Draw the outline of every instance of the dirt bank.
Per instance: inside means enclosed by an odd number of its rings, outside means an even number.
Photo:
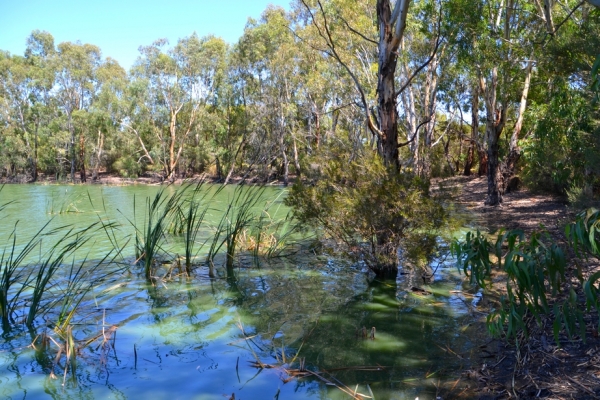
[[[591,399],[600,398],[600,340],[598,336],[598,319],[594,311],[584,318],[586,326],[586,338],[575,336],[570,339],[561,331],[559,346],[553,339],[553,319],[549,316],[543,317],[539,323],[532,319],[525,321],[531,331],[528,337],[521,336],[517,345],[494,339],[480,347],[481,353],[477,355],[472,369],[464,372],[461,378],[473,392],[462,395],[456,391],[447,393],[443,398],[462,398],[501,399],[517,398],[524,399],[544,398],[551,399]],[[494,230],[500,228],[523,229],[527,234],[543,226],[549,233],[553,241],[566,248],[565,225],[574,219],[574,213],[562,198],[532,193],[525,189],[505,195],[502,207],[487,207],[483,205],[486,196],[487,184],[485,177],[456,177],[444,181],[442,185],[455,188],[455,201],[474,215],[476,226],[483,230]],[[600,267],[597,259],[591,259],[586,261],[574,259],[573,254],[568,254],[569,271],[574,272],[576,263],[582,268],[585,277]],[[582,300],[581,284],[574,278],[569,281]],[[502,280],[498,280],[493,290],[500,294],[505,288]]]

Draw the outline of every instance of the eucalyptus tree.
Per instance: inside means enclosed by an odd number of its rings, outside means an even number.
[[[518,141],[520,136],[525,115],[529,88],[538,49],[535,45],[536,35],[542,23],[536,12],[535,5],[517,0],[487,0],[482,2],[466,0],[449,3],[449,11],[453,22],[460,26],[461,32],[456,38],[455,43],[459,50],[459,59],[466,67],[470,82],[478,87],[471,90],[472,96],[478,96],[471,102],[477,107],[481,96],[485,112],[485,149],[487,153],[487,175],[488,187],[485,205],[497,205],[501,203],[506,181],[511,174],[519,154]],[[507,130],[507,126],[512,126],[512,135],[508,153],[512,155],[502,161],[500,147],[502,134]],[[463,13],[463,9],[471,9],[470,14]],[[477,131],[478,127],[473,127],[473,134]],[[474,108],[471,113],[479,113]],[[475,117],[473,123],[478,123]],[[472,140],[478,140],[473,135]]]
[[[86,156],[85,141],[85,127],[75,127],[74,114],[78,114],[77,121],[81,122],[84,115],[90,108],[94,100],[98,87],[95,73],[102,63],[101,51],[96,45],[64,42],[59,44],[52,58],[52,62],[56,75],[56,90],[55,97],[66,118],[66,127],[70,136],[69,149],[70,171],[71,182],[75,182],[75,172],[78,161],[81,182],[86,182],[85,160]],[[76,152],[76,130],[79,130],[79,153]]]
[[[54,81],[54,75],[47,58],[54,52],[54,44],[52,36],[46,32],[34,31],[27,40],[28,46],[24,56],[11,56],[7,54],[0,58],[0,74],[2,78],[0,86],[0,111],[6,124],[3,136],[4,141],[5,159],[14,165],[21,164],[22,169],[26,170],[29,181],[36,181],[38,174],[38,150],[39,134],[52,117],[51,107],[52,101],[50,94]]]
[[[162,168],[165,179],[174,180],[184,148],[189,138],[200,129],[201,116],[215,100],[217,91],[222,79],[227,46],[222,39],[211,36],[200,38],[195,34],[180,40],[174,48],[167,48],[168,43],[166,39],[157,40],[152,45],[139,47],[141,54],[132,69],[132,81],[131,85],[132,101],[130,120],[125,126],[137,137],[145,157],[150,164],[158,163]],[[156,147],[150,146],[149,137],[157,137]]]
[[[109,58],[96,70],[96,77],[99,87],[95,101],[89,113],[88,122],[91,152],[90,163],[92,171],[92,181],[97,180],[99,172],[105,159],[107,141],[111,143],[110,149],[116,150],[120,128],[126,116],[126,106],[125,93],[128,81],[126,71],[114,60]],[[111,167],[104,165],[107,170]]]
[[[0,114],[4,123],[2,129],[2,149],[3,161],[8,165],[7,174],[16,174],[17,170],[25,170],[27,166],[27,159],[32,161],[31,179],[35,181],[37,172],[35,152],[37,141],[33,138],[37,128],[34,112],[34,95],[35,91],[33,67],[24,57],[6,55],[0,58],[0,75],[2,83],[0,89]]]
[[[297,151],[290,152],[290,148],[295,149],[295,137],[297,129],[297,94],[300,89],[297,52],[294,38],[290,29],[291,22],[282,8],[269,6],[263,13],[259,21],[250,20],[246,27],[243,35],[236,47],[236,56],[244,83],[244,106],[256,123],[252,124],[250,133],[247,139],[253,153],[253,161],[261,167],[267,178],[270,173],[270,165],[274,163],[280,166],[278,173],[283,177],[284,184],[288,184],[290,160],[293,156],[294,164],[298,166]]]
[[[407,30],[401,46],[402,50],[400,58],[402,75],[398,78],[400,88],[397,93],[400,99],[401,111],[401,120],[406,130],[406,143],[410,151],[410,157],[402,163],[411,167],[420,175],[427,179],[431,178],[431,156],[432,148],[441,142],[441,137],[435,138],[438,115],[438,103],[440,80],[444,79],[448,69],[452,68],[453,49],[449,49],[449,44],[446,36],[453,34],[451,28],[441,24],[443,18],[441,2],[433,1],[416,2],[410,17]],[[423,133],[421,141],[421,130]]]
[[[328,157],[335,156],[336,151],[332,151],[335,146],[347,152],[347,160],[353,160],[362,155],[368,146],[376,146],[376,140],[366,123],[363,96],[370,107],[375,107],[375,89],[377,85],[377,76],[372,71],[377,62],[375,11],[367,1],[349,2],[345,0],[337,0],[320,3],[297,1],[293,8],[294,20],[293,30],[301,53],[298,66],[303,81],[299,99],[302,112],[306,117],[307,138],[304,142],[307,150],[312,153],[314,147],[320,147],[322,142],[328,141],[328,146],[314,154]],[[324,23],[333,41],[342,45],[335,47],[336,58],[328,47]],[[316,157],[317,164],[322,164],[324,160]]]
[[[336,0],[325,3],[320,0],[313,1],[301,0],[310,18],[325,46],[323,50],[328,56],[342,65],[354,83],[359,96],[367,126],[376,139],[378,152],[382,157],[386,164],[398,170],[400,170],[398,130],[398,93],[396,89],[396,79],[398,56],[401,51],[400,47],[406,27],[406,21],[411,0],[399,0],[395,2],[388,0],[377,0],[375,8],[376,13],[371,13],[368,17],[376,17],[378,36],[376,40],[356,30],[343,18],[339,24],[344,23],[346,27],[345,31],[354,33],[377,46],[377,84],[375,92],[375,98],[376,108],[372,105],[367,91],[355,71],[349,65],[342,51],[344,47],[338,39],[337,30],[333,30],[336,19],[340,16],[339,11],[344,4],[337,4]]]
[[[582,205],[597,197],[600,178],[600,145],[599,138],[600,111],[593,85],[593,67],[597,61],[600,37],[597,33],[600,28],[600,10],[592,7],[586,3],[568,2],[565,7],[552,8],[557,31],[551,39],[541,32],[540,36],[546,39],[543,52],[539,57],[535,68],[538,72],[533,76],[530,92],[531,106],[531,117],[525,120],[526,131],[531,133],[522,144],[524,161],[523,176],[528,185],[569,195],[571,200]]]

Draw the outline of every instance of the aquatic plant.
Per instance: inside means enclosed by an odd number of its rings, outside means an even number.
[[[233,266],[237,243],[240,236],[244,230],[249,227],[256,218],[255,209],[264,198],[265,187],[251,187],[243,185],[239,185],[234,189],[233,198],[229,200],[228,204],[216,228],[207,257],[207,261],[211,269],[214,264],[214,257],[224,245],[226,249],[226,268],[228,277],[233,276]],[[209,274],[214,275],[214,271],[211,270]]]
[[[183,217],[183,227],[185,254],[185,267],[187,275],[191,276],[192,264],[193,261],[208,239],[206,239],[199,247],[197,241],[200,230],[203,225],[205,216],[209,209],[207,202],[208,190],[203,190],[204,186],[202,181],[193,188],[190,198],[186,200],[184,207],[180,207],[180,212]],[[220,186],[211,196],[212,200],[222,190],[223,186]]]
[[[17,305],[21,295],[26,288],[31,276],[31,270],[27,271],[24,262],[27,256],[40,244],[42,235],[50,222],[48,222],[19,250],[17,239],[17,223],[14,227],[9,239],[10,244],[8,248],[4,248],[0,260],[0,315],[4,331],[9,328]],[[18,286],[14,291],[13,286]]]
[[[63,196],[57,199],[53,196],[51,200],[46,204],[46,213],[50,215],[59,215],[71,213],[81,213],[82,211],[78,208],[79,204],[83,201],[84,195],[80,193],[76,194],[69,194],[67,189],[63,195]]]
[[[97,224],[97,222],[83,229],[75,230],[67,226],[58,227],[48,234],[67,230],[45,254],[41,261],[35,268],[35,274],[31,282],[32,286],[32,290],[29,309],[26,321],[26,325],[31,326],[39,313],[51,307],[51,302],[42,303],[44,293],[50,289],[51,281],[54,277],[56,273],[64,264],[64,260],[88,242],[91,237],[87,235]]]
[[[153,199],[147,198],[143,224],[139,227],[136,222],[135,216],[133,222],[131,222],[136,232],[135,241],[136,257],[136,261],[143,262],[144,268],[144,273],[147,280],[152,279],[154,268],[154,263],[158,253],[162,248],[162,244],[164,240],[170,217],[172,213],[179,209],[180,202],[185,189],[180,190],[176,190],[169,196],[164,187],[155,195]],[[136,211],[136,199],[134,196],[134,214]]]

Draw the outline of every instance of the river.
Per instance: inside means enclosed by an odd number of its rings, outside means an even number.
[[[0,349],[0,396],[4,398],[98,398],[207,399],[267,399],[345,399],[358,392],[376,399],[435,399],[441,386],[447,390],[459,379],[458,372],[469,364],[468,355],[477,348],[465,332],[479,316],[472,310],[478,295],[465,284],[444,252],[429,261],[435,273],[431,282],[424,284],[418,271],[405,267],[396,282],[368,281],[364,267],[330,256],[304,252],[259,262],[238,250],[235,263],[235,279],[226,276],[222,256],[215,257],[217,278],[209,278],[206,264],[198,260],[189,279],[165,263],[155,270],[158,278],[149,283],[135,259],[134,225],[143,226],[146,203],[162,189],[155,186],[113,186],[6,185],[0,193],[0,203],[6,204],[1,215],[0,234],[5,253],[2,269],[6,267],[15,231],[19,250],[49,221],[48,230],[60,227],[60,232],[49,235],[27,257],[27,269],[35,271],[43,256],[44,241],[50,242],[67,229],[77,229],[101,222],[112,226],[96,230],[88,241],[60,266],[66,271],[74,265],[88,265],[112,252],[96,274],[112,269],[112,274],[101,278],[79,305],[70,325],[77,352],[72,365],[66,361],[63,337],[54,329],[60,301],[49,302],[46,310],[28,327],[22,322],[30,300],[28,287],[13,311],[11,326],[4,327]],[[236,189],[229,187],[209,199],[210,209],[199,237],[211,237]],[[269,204],[269,219],[281,218],[288,212],[282,202],[286,190],[268,187],[260,205]],[[181,239],[164,235],[163,254],[182,254]],[[67,272],[57,274],[50,284],[55,294],[67,286]],[[429,291],[426,296],[412,290],[416,285]],[[196,259],[201,260],[206,251],[201,249]],[[115,242],[122,252],[114,252]],[[166,195],[177,189],[167,188]]]

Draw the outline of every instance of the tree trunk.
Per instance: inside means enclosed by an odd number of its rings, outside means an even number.
[[[215,157],[216,169],[217,179],[220,183],[222,180],[222,175],[223,175],[221,163],[219,157]]]
[[[388,43],[384,42],[380,46],[380,65],[377,90],[378,96],[378,112],[380,129],[382,133],[382,137],[378,140],[378,149],[384,160],[385,164],[397,170],[401,169],[400,168],[398,146],[398,120],[395,90],[395,79],[396,55],[389,55],[390,51],[387,47]]]
[[[389,0],[377,0],[377,13],[379,25],[378,74],[377,96],[379,125],[378,150],[383,159],[385,164],[399,171],[400,167],[398,147],[398,131],[397,94],[395,88],[395,75],[397,63],[398,50],[405,26],[406,16],[408,9],[409,0],[397,0],[393,16]]]
[[[31,182],[36,182],[38,178],[38,134],[39,122],[36,122],[35,130],[34,135],[34,150],[33,165],[32,178]]]
[[[488,169],[488,158],[487,153],[483,148],[479,148],[478,151],[478,165],[479,163],[478,172],[478,176],[480,176],[487,175]]]
[[[104,139],[104,135],[102,133],[100,129],[98,131],[98,142],[97,146],[98,146],[95,157],[96,158],[92,173],[92,181],[94,181],[98,180],[99,169],[100,167],[103,150]]]
[[[502,180],[499,165],[499,140],[494,141],[489,143],[487,154],[488,160],[487,167],[488,189],[485,204],[486,205],[494,206],[502,203],[502,192],[501,194]]]
[[[474,143],[470,142],[470,145],[468,150],[467,151],[467,155],[463,171],[463,175],[466,176],[470,176],[471,174],[471,170],[473,166],[474,162]]]
[[[320,115],[318,110],[316,104],[314,104],[314,112],[313,112],[315,124],[315,130],[314,143],[316,148],[318,149],[320,145],[321,141],[321,130]]]
[[[294,165],[296,172],[297,178],[301,177],[302,173],[300,164],[299,157],[295,135],[292,135],[293,145]]]
[[[530,60],[527,67],[525,80],[519,109],[519,113],[509,144],[509,153],[506,159],[502,164],[502,171],[503,185],[502,190],[506,192],[509,184],[514,176],[516,171],[516,167],[521,155],[518,143],[519,136],[521,132],[527,104],[528,93],[530,86],[532,72],[533,62]]]
[[[283,160],[282,159],[283,176],[283,180],[284,186],[288,186],[289,182],[289,161],[286,152],[285,148],[283,135],[280,135],[279,142],[280,140],[280,150],[282,154]]]
[[[81,183],[86,183],[86,179],[85,158],[85,142],[84,135],[80,133],[80,149],[79,153],[80,171],[80,179]]]
[[[472,88],[471,107],[471,129],[472,127],[470,145],[468,152],[467,159],[465,164],[464,173],[465,176],[470,176],[472,167],[474,162],[474,153],[476,148],[478,149],[479,163],[479,176],[481,176],[487,172],[487,170],[482,172],[482,167],[487,168],[487,162],[482,163],[481,151],[479,151],[479,110],[479,90],[478,85],[474,84]]]
[[[71,178],[71,182],[74,183],[75,181],[75,158],[76,160],[75,153],[75,134],[74,129],[72,125],[72,118],[70,114],[69,115],[68,124],[68,128],[71,134],[70,147],[69,151],[71,160],[70,161],[71,167],[70,172]]]
[[[485,94],[486,108],[486,131],[487,153],[487,166],[488,188],[487,197],[485,201],[485,205],[494,206],[501,204],[502,200],[502,176],[499,161],[499,139],[505,125],[507,113],[506,101],[502,104],[497,103],[498,67],[492,69],[490,84],[488,85],[483,77],[480,75],[480,86],[481,92]]]

